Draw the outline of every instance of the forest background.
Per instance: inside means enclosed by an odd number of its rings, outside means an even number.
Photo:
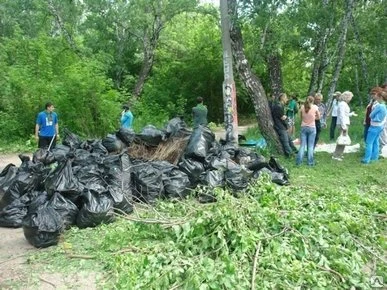
[[[203,96],[209,109],[209,121],[219,124],[223,122],[223,99],[222,95],[223,67],[219,7],[206,1],[186,0],[13,0],[0,0],[0,137],[1,143],[29,142],[33,134],[36,115],[48,100],[54,102],[60,118],[60,128],[66,127],[81,136],[101,137],[118,128],[122,104],[130,102],[135,118],[135,131],[148,124],[161,126],[171,117],[182,114],[187,122],[191,123],[191,111],[197,96]],[[352,90],[355,95],[353,105],[363,106],[367,101],[370,87],[387,82],[387,31],[387,6],[385,0],[260,0],[228,0],[239,16],[235,20],[242,32],[244,53],[252,72],[259,77],[265,91],[262,97],[283,92],[303,98],[312,92],[322,92],[327,102],[335,90]],[[241,120],[256,115],[250,93],[236,75],[238,113]]]

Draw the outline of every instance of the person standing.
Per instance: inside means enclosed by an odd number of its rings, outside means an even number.
[[[350,111],[350,108],[348,104],[352,99],[353,97],[353,93],[349,91],[344,91],[346,92],[343,92],[339,100],[337,116],[337,125],[340,132],[343,136],[347,136],[350,123],[350,116],[357,116],[357,114],[353,112]],[[343,161],[343,156],[344,150],[346,145],[336,144],[336,147],[332,157],[332,159],[339,161]]]
[[[56,141],[59,137],[58,116],[54,111],[55,107],[51,102],[47,102],[45,106],[45,110],[39,113],[37,116],[35,128],[35,137],[38,142],[38,148],[48,148],[51,143],[51,148],[54,148],[56,145]]]
[[[287,107],[287,111],[286,111],[288,127],[288,132],[292,139],[294,139],[295,133],[295,119],[296,115],[298,112],[298,104],[297,102],[298,100],[296,96],[292,96]]]
[[[384,127],[380,135],[379,142],[379,153],[382,154],[383,148],[383,147],[387,145],[387,118],[386,121],[384,125]],[[387,94],[387,84],[385,84],[380,87],[383,89],[383,95]]]
[[[327,114],[326,106],[323,102],[322,104],[323,96],[321,93],[316,93],[314,97],[314,103],[318,108],[320,115],[319,113],[319,117],[316,117],[315,121],[316,131],[314,147],[312,148],[315,148],[319,140],[320,135],[322,128],[326,128],[326,112]]]
[[[314,165],[314,151],[316,131],[316,120],[320,117],[320,113],[318,107],[314,104],[314,100],[313,96],[308,96],[305,102],[302,106],[300,110],[301,120],[302,120],[301,127],[301,138],[300,136],[301,141],[300,148],[297,157],[296,161],[296,165],[301,165],[303,161],[304,155],[305,150],[307,149],[307,159],[309,167]]]
[[[331,115],[330,134],[330,141],[333,141],[335,138],[335,132],[337,121],[337,117],[338,101],[341,95],[341,92],[337,91],[333,94],[334,97],[330,111],[329,110],[328,115]]]
[[[376,161],[379,157],[379,141],[380,135],[384,127],[386,121],[387,111],[385,103],[387,99],[387,95],[383,90],[383,89],[378,87],[373,89],[372,91],[374,102],[373,108],[370,114],[370,125],[368,129],[366,140],[365,154],[361,162],[367,165],[371,161]]]
[[[208,122],[207,117],[208,111],[207,107],[203,104],[203,99],[202,97],[198,97],[197,100],[197,106],[193,107],[192,111],[193,117],[193,127],[195,128],[199,126],[199,125],[206,126],[207,126]]]
[[[287,117],[284,111],[284,107],[287,102],[287,95],[283,92],[279,97],[279,102],[273,103],[272,112],[272,116],[274,124],[274,127],[278,135],[284,151],[286,157],[291,157],[293,153],[297,153],[298,151],[294,145],[290,137],[288,132]]]
[[[133,120],[134,118],[132,113],[130,110],[128,105],[123,105],[123,112],[122,112],[120,121],[121,123],[121,128],[130,129],[131,129],[133,124]]]

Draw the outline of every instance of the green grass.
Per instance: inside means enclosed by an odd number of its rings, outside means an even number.
[[[140,210],[140,218],[145,219],[171,220],[169,225],[126,220],[122,218],[112,224],[84,230],[73,228],[64,234],[63,241],[56,247],[40,252],[29,259],[34,266],[44,262],[45,267],[55,271],[98,271],[104,273],[98,282],[101,288],[132,289],[231,289],[247,289],[251,287],[253,263],[257,254],[255,284],[257,289],[349,289],[371,289],[370,280],[371,275],[383,276],[387,271],[385,256],[387,248],[385,235],[387,203],[385,196],[387,181],[385,177],[386,159],[370,165],[359,165],[360,153],[347,154],[343,163],[333,162],[328,153],[316,153],[317,167],[296,167],[293,160],[280,160],[290,170],[292,186],[282,187],[274,185],[265,176],[251,185],[247,191],[238,198],[233,197],[228,191],[218,190],[214,191],[218,198],[218,203],[206,205],[198,204],[193,197],[183,202],[159,201],[154,210]],[[91,256],[95,259],[69,258],[69,254]]]

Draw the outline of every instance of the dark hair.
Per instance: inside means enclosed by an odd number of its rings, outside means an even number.
[[[47,108],[53,106],[53,103],[51,102],[47,102],[45,105],[45,109],[49,109]]]
[[[197,97],[197,103],[202,103],[203,102],[203,98],[201,97]]]
[[[128,105],[124,105],[121,107],[125,110],[129,110],[129,106]]]

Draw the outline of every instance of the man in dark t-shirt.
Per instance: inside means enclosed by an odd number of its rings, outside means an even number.
[[[199,126],[200,125],[205,126],[208,124],[207,117],[208,110],[206,106],[204,105],[203,104],[203,99],[202,97],[198,97],[197,100],[197,106],[196,106],[192,109],[193,117],[193,127],[195,128]]]

